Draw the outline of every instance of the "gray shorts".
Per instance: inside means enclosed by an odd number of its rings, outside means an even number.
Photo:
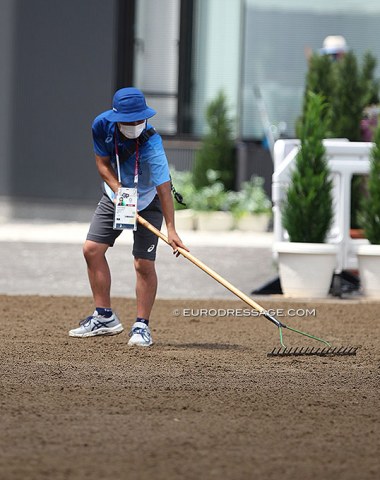
[[[113,225],[115,205],[105,193],[99,202],[95,212],[87,235],[87,239],[98,243],[107,244],[112,247],[116,239],[122,232],[122,230],[114,230]],[[156,256],[156,250],[158,241],[158,237],[140,224],[137,224],[137,230],[133,232],[134,238],[133,249],[132,253],[135,258],[141,258],[155,261]],[[138,214],[145,219],[155,227],[160,230],[162,225],[163,217],[160,201],[157,194],[150,204]]]

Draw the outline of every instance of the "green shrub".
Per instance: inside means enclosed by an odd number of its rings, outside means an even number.
[[[210,185],[194,190],[191,201],[191,208],[197,211],[229,211],[229,192],[225,190],[223,183],[220,180],[220,172],[210,169],[205,172]]]
[[[322,95],[329,107],[325,109],[324,115],[328,115],[331,108],[332,120],[326,133],[326,137],[346,138],[352,141],[361,141],[360,125],[364,108],[369,105],[379,102],[379,80],[374,78],[377,60],[370,52],[366,52],[360,66],[354,52],[350,51],[337,61],[333,61],[329,56],[325,55],[314,54],[310,59],[305,84],[305,90],[302,116],[298,121],[296,127],[297,136],[300,137],[299,130],[303,122],[309,98],[308,93],[311,92]]]
[[[173,184],[175,188],[183,197],[186,207],[174,202],[176,210],[180,210],[186,208],[190,208],[197,211],[231,211],[237,219],[247,213],[271,213],[271,203],[263,187],[264,181],[263,177],[252,176],[250,180],[242,183],[241,191],[237,191],[225,190],[223,183],[220,180],[220,172],[218,171],[209,169],[206,173],[210,185],[199,189],[195,189],[192,172],[186,171],[177,171],[172,165],[170,168]]]
[[[380,124],[375,131],[374,142],[374,146],[370,153],[371,165],[368,180],[368,196],[363,200],[362,209],[361,224],[364,229],[365,235],[371,244],[380,244]]]
[[[330,57],[326,55],[321,55],[314,53],[309,61],[309,66],[306,77],[305,86],[305,91],[303,105],[303,112],[301,118],[297,121],[296,130],[297,137],[300,138],[303,121],[304,115],[305,117],[309,97],[308,93],[311,92],[322,95],[328,105],[332,105],[332,99],[334,95],[334,82],[333,69],[334,65]],[[326,108],[324,115],[329,116],[330,111]]]
[[[300,132],[301,142],[301,147],[296,159],[296,165],[292,175],[282,213],[282,219],[283,227],[288,231],[290,242],[301,242],[324,243],[333,218],[332,197],[332,182],[329,176],[325,150],[323,143],[328,127],[329,118],[326,114],[327,105],[321,95],[310,92],[307,103],[307,107]]]
[[[364,107],[371,105],[378,104],[380,101],[379,97],[380,83],[379,79],[375,79],[375,73],[377,62],[376,58],[369,50],[364,54],[363,61],[362,70],[360,78],[360,81],[362,85],[363,97],[363,103]]]
[[[363,84],[356,57],[353,52],[347,52],[343,58],[334,64],[335,82],[335,87],[331,101],[332,113],[332,132],[334,137],[339,138],[346,138],[352,141],[360,141],[361,138],[360,125],[364,110],[366,97]]]
[[[270,213],[271,211],[272,204],[263,187],[264,183],[264,178],[257,176],[252,176],[250,180],[242,183],[241,190],[238,192],[228,192],[227,201],[233,214],[236,218],[240,218],[247,214],[255,214]]]
[[[207,106],[206,117],[209,131],[203,139],[201,148],[196,154],[193,169],[193,180],[196,190],[211,184],[207,176],[207,170],[214,170],[220,172],[220,181],[226,190],[234,188],[235,174],[234,143],[232,136],[232,120],[229,118],[227,102],[225,94],[221,91],[215,99]]]

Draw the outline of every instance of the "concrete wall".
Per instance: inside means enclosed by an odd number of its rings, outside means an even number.
[[[0,78],[0,196],[9,196],[18,203],[35,202],[80,204],[97,202],[100,192],[100,179],[95,166],[91,136],[91,124],[94,117],[103,110],[110,108],[115,85],[116,36],[116,0],[31,0],[0,0],[0,53],[2,62]]]

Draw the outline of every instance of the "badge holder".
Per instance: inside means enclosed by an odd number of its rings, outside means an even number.
[[[138,173],[138,157],[136,156],[135,171],[135,188],[119,187],[116,197],[116,202],[114,216],[113,229],[116,230],[132,229],[135,231],[137,228],[137,203],[138,195],[137,191]],[[119,183],[121,183],[120,162],[116,146],[116,156],[117,170]],[[136,155],[138,155],[137,151]]]
[[[116,199],[114,218],[113,229],[117,230],[130,229],[136,230],[137,198],[137,188],[132,188],[120,187],[117,194]]]

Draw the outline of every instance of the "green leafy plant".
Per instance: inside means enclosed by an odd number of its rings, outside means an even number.
[[[264,178],[257,176],[252,176],[250,180],[242,183],[241,190],[237,192],[231,191],[227,193],[227,202],[235,218],[240,218],[248,214],[258,214],[271,213],[271,207],[272,205],[263,187],[264,185]]]
[[[321,95],[310,92],[306,111],[300,131],[301,147],[296,159],[296,165],[291,177],[291,181],[287,193],[282,213],[282,222],[289,235],[290,242],[299,242],[324,243],[333,218],[332,197],[332,182],[330,178],[326,158],[326,153],[323,143],[328,127],[329,118],[326,114],[327,104]]]
[[[374,141],[374,146],[371,151],[370,157],[371,161],[371,165],[368,180],[368,194],[362,203],[362,214],[360,218],[360,222],[364,230],[366,238],[368,239],[371,244],[380,244],[380,126],[378,126],[375,132]]]
[[[187,209],[191,208],[192,199],[194,195],[195,189],[193,181],[193,176],[191,171],[179,171],[174,168],[175,167],[171,165],[170,170],[173,184],[177,192],[178,192],[182,195],[184,203],[187,205],[185,206],[174,200],[174,206],[176,210],[180,210]]]
[[[232,136],[232,121],[228,113],[228,109],[227,100],[225,94],[221,91],[215,99],[208,105],[206,113],[206,118],[209,131],[203,139],[201,148],[196,154],[193,170],[193,180],[196,190],[212,184],[206,175],[208,170],[220,171],[220,181],[223,185],[225,189],[232,189],[234,185],[235,175],[234,143]]]
[[[210,183],[209,185],[194,191],[191,200],[191,208],[197,211],[225,211],[229,210],[229,201],[228,203],[229,196],[222,183],[219,178],[220,172],[210,169],[206,172],[207,178]]]

